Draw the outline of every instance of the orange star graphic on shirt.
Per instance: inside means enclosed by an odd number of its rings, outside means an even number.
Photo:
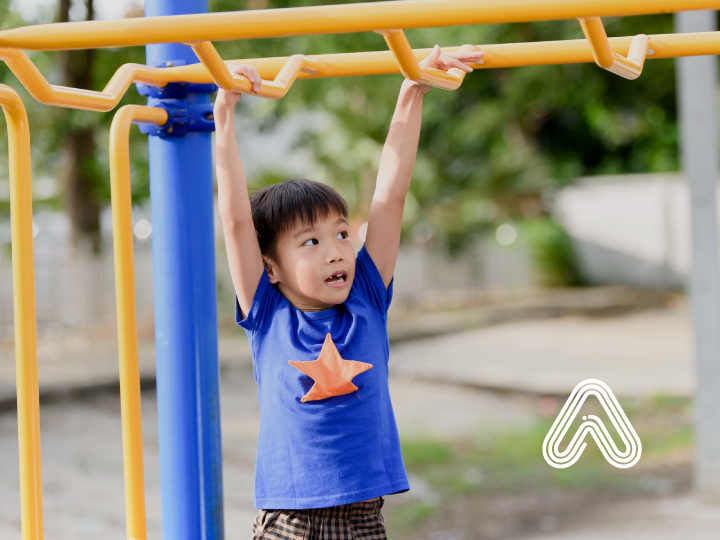
[[[351,360],[342,359],[328,332],[318,358],[312,361],[296,361],[290,360],[289,364],[295,367],[303,373],[311,377],[316,383],[300,401],[304,402],[348,394],[359,389],[351,381],[357,375],[372,368],[372,364]]]

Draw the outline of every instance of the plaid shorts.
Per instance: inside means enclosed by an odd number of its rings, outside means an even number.
[[[359,502],[325,508],[294,510],[259,510],[254,522],[252,540],[387,540],[385,523],[381,511],[384,501],[382,497],[378,500],[369,502]]]

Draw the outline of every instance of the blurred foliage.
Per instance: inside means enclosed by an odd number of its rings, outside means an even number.
[[[678,169],[674,60],[650,60],[639,80],[629,81],[589,64],[562,65],[480,70],[469,75],[458,90],[449,92],[434,89],[425,96],[420,145],[404,216],[403,239],[411,239],[417,228],[456,253],[500,222],[548,214],[541,195],[566,185],[581,175],[673,171]],[[301,136],[300,145],[310,147],[324,170],[320,180],[336,185],[348,200],[355,216],[364,217],[402,78],[400,74],[298,81],[283,100],[263,102],[263,127],[272,127],[282,117],[305,108],[327,111],[338,120],[334,128]],[[103,179],[98,196],[106,202],[109,198],[107,142],[112,113],[74,111],[37,104],[20,85],[4,64],[0,64],[0,81],[17,88],[27,106],[32,131],[34,176],[54,176],[60,157],[60,143],[71,126],[90,124],[96,127],[98,147],[96,167]],[[577,20],[407,30],[407,37],[413,47],[536,41],[583,38]],[[387,50],[382,36],[369,32],[221,42],[215,44],[224,59]],[[671,14],[605,19],[607,31],[610,36],[673,32]],[[101,90],[121,63],[144,62],[144,48],[98,49],[91,89]],[[146,139],[135,128],[131,133],[133,199],[137,204],[149,196]],[[301,0],[209,0],[213,12],[339,3]],[[59,83],[58,53],[33,52],[30,56],[49,81]],[[0,0],[0,29],[48,21],[49,12],[36,21],[23,21],[8,9],[9,0]],[[146,101],[132,87],[119,105]],[[6,136],[3,129],[0,135],[0,160],[6,165]],[[558,235],[544,238],[555,249],[564,249]],[[549,255],[548,265],[558,264],[565,255]],[[47,197],[45,204],[60,205],[59,197]],[[277,170],[263,183],[283,177]],[[239,114],[248,108],[241,99]]]
[[[411,467],[419,467],[423,465],[430,464],[447,463],[455,456],[450,445],[443,441],[438,441],[430,439],[421,439],[410,441],[401,441],[401,445],[403,460],[406,466]]]
[[[144,104],[147,100],[139,95],[132,86],[115,109],[107,113],[75,110],[41,104],[31,97],[4,63],[0,63],[0,82],[17,90],[26,107],[31,131],[34,207],[63,208],[61,188],[57,180],[43,183],[41,179],[56,179],[62,157],[62,143],[69,131],[86,126],[94,127],[97,149],[95,161],[89,165],[102,180],[96,187],[95,197],[108,205],[110,198],[108,143],[110,126],[115,110],[126,104]],[[145,47],[97,49],[93,64],[93,72],[91,90],[102,91],[119,66],[126,63],[145,63]],[[132,128],[130,138],[132,197],[136,204],[149,198],[149,184],[147,138]],[[0,0],[0,29],[52,22],[57,14],[57,6],[47,7],[39,12],[37,20],[26,21],[17,13],[9,9],[10,0]],[[28,51],[29,57],[51,84],[62,84],[62,71],[58,52]],[[4,125],[0,131],[0,183],[7,183],[7,133]],[[9,203],[0,197],[0,215],[9,213]]]
[[[520,225],[520,234],[527,237],[537,272],[544,286],[577,286],[585,284],[571,240],[566,231],[550,217],[540,217],[524,220]]]

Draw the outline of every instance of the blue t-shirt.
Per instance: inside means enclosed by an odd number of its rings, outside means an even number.
[[[261,412],[255,476],[254,505],[256,509],[307,509],[342,505],[409,490],[388,384],[389,344],[387,330],[387,312],[392,296],[392,284],[386,289],[376,266],[363,246],[357,255],[354,280],[346,302],[322,311],[303,312],[294,307],[269,281],[267,273],[263,271],[247,317],[243,320],[236,298],[236,322],[245,329],[251,344],[254,376],[258,389]],[[316,400],[301,402],[315,381],[288,362],[317,360],[328,332],[342,359],[368,363],[374,366],[351,379],[358,391]]]

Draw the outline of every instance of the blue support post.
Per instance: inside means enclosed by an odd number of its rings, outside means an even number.
[[[139,86],[140,92],[151,96],[147,104],[171,109],[171,120],[161,133],[150,133],[149,144],[156,355],[160,472],[162,504],[162,534],[164,540],[220,540],[224,539],[217,332],[217,308],[213,216],[213,178],[211,136],[212,123],[210,95],[214,85],[178,85],[166,95]],[[147,64],[152,66],[190,64],[198,61],[190,47],[177,44],[157,44],[146,46]],[[208,12],[207,0],[145,0],[145,17]]]

